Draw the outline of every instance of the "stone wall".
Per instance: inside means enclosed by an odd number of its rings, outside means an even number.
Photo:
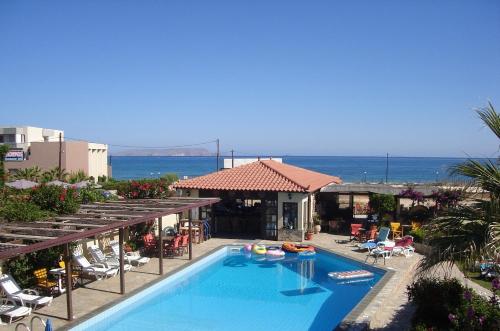
[[[283,228],[278,230],[278,241],[286,241],[299,242],[303,241],[304,237],[304,231],[302,230],[292,230]]]

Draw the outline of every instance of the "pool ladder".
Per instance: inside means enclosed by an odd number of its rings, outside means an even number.
[[[39,321],[42,326],[42,329],[45,329],[46,324],[47,323],[43,321],[43,319],[38,316],[33,316],[30,321],[30,327],[29,327],[24,323],[22,322],[17,324],[15,330],[16,331],[21,330],[20,327],[24,327],[26,331],[34,331],[34,321],[37,320]]]

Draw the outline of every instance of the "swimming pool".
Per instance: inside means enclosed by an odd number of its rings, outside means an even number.
[[[71,329],[75,331],[80,330],[212,330],[222,331],[229,330],[319,330],[333,330],[382,277],[385,271],[321,250],[312,258],[301,258],[294,254],[287,254],[283,260],[272,260],[247,254],[233,246],[226,246],[112,307]],[[337,271],[356,270],[361,268],[373,272],[374,277],[366,281],[350,283],[335,281],[328,276],[328,272]]]

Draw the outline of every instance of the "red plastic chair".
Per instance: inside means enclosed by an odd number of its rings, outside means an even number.
[[[165,256],[175,256],[182,255],[183,253],[183,248],[181,248],[180,244],[182,237],[183,236],[177,236],[171,240],[164,248]]]
[[[149,233],[143,236],[144,247],[144,251],[149,254],[155,253],[157,249],[157,241],[153,234],[151,233]]]
[[[188,252],[189,236],[190,235],[185,235],[181,236],[181,241],[180,246],[183,250],[183,251],[187,253]]]
[[[353,223],[352,225],[351,223],[351,227],[350,240],[353,240],[353,238],[358,238],[360,235],[360,229],[362,228],[362,224]]]

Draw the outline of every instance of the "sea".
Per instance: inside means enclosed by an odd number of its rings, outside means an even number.
[[[453,165],[463,162],[465,158],[431,157],[389,157],[388,162],[386,157],[370,156],[282,156],[283,163],[289,164],[319,172],[340,177],[344,182],[359,183],[363,182],[376,183],[386,182],[386,173],[388,183],[420,183],[443,182],[454,182],[463,180],[463,178],[451,177],[448,169]],[[207,156],[111,156],[110,160],[112,167],[112,177],[116,179],[126,179],[157,178],[168,173],[175,173],[180,178],[190,178],[207,174],[217,170],[217,157]],[[220,157],[218,167],[222,167],[223,159],[229,157]]]

